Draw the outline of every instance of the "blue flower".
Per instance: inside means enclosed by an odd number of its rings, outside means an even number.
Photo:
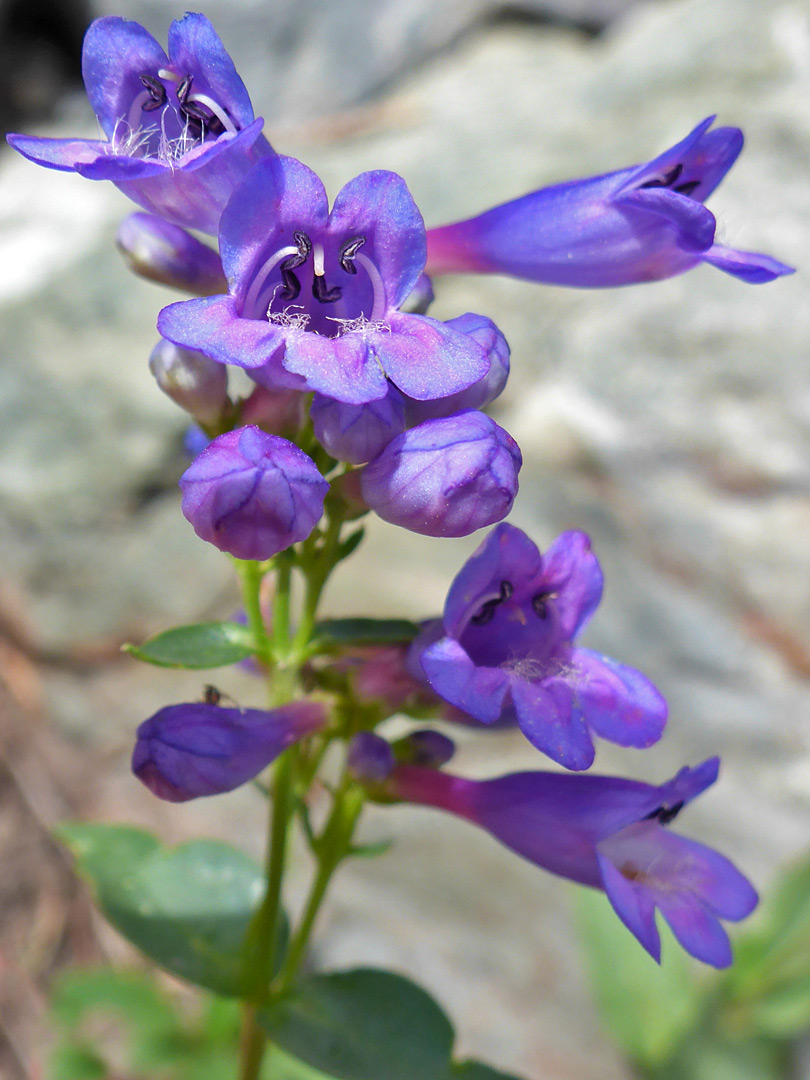
[[[271,389],[292,388],[315,391],[338,401],[358,405],[386,397],[390,382],[409,397],[424,401],[457,393],[485,377],[490,363],[487,350],[470,334],[428,317],[398,311],[422,275],[426,254],[424,222],[403,180],[393,172],[379,171],[362,174],[341,189],[331,211],[321,179],[294,158],[276,157],[262,160],[235,191],[221,219],[219,247],[230,290],[229,294],[174,303],[161,312],[158,323],[161,334],[178,344],[205,352],[216,361],[244,367],[254,380]]]
[[[739,129],[721,127],[709,131],[715,117],[708,117],[683,140],[648,163],[593,178],[571,181],[544,188],[492,209],[477,217],[428,231],[428,273],[468,272],[505,274],[542,283],[581,287],[610,287],[657,280],[680,274],[704,262],[755,285],[795,271],[769,256],[735,250],[716,243],[716,219],[703,203],[724,177],[742,150],[743,136]]]
[[[664,699],[641,672],[573,643],[599,604],[603,583],[602,572],[584,532],[564,532],[543,555],[523,531],[503,523],[490,534],[457,575],[448,593],[443,619],[427,624],[411,648],[412,668],[422,671],[432,689],[450,704],[485,725],[515,720],[531,743],[557,763],[574,770],[587,770],[594,760],[593,733],[623,746],[648,747],[661,737],[668,712]]]
[[[104,17],[92,23],[84,39],[82,70],[88,96],[106,139],[53,139],[15,134],[8,137],[10,144],[28,159],[50,168],[76,172],[90,179],[113,181],[123,193],[144,208],[185,226],[216,234],[220,215],[233,189],[253,164],[273,151],[262,134],[263,120],[255,119],[249,96],[230,58],[207,18],[189,12],[169,28],[168,54],[140,24],[117,17]]]

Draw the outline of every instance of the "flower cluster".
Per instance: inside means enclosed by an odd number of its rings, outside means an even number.
[[[688,953],[719,968],[732,960],[722,920],[744,919],[757,902],[751,885],[722,855],[667,829],[681,809],[717,779],[717,760],[683,771],[663,786],[585,773],[595,760],[595,735],[624,747],[646,748],[660,740],[667,718],[666,700],[641,671],[577,643],[602,598],[603,572],[584,532],[566,531],[543,553],[523,531],[504,522],[517,495],[521,453],[513,438],[483,411],[503,392],[510,370],[509,346],[489,316],[466,312],[444,321],[428,316],[432,275],[455,272],[501,273],[542,283],[580,287],[612,287],[669,278],[705,262],[751,284],[793,272],[770,256],[728,249],[716,241],[716,220],[704,204],[742,150],[742,132],[703,121],[686,138],[646,164],[545,188],[470,219],[428,231],[403,178],[389,171],[369,171],[347,182],[331,204],[320,178],[304,164],[271,149],[236,69],[206,17],[189,13],[170,27],[167,52],[139,24],[112,17],[94,21],[85,38],[82,74],[104,139],[48,139],[12,134],[10,145],[38,164],[112,182],[141,208],[119,228],[118,245],[134,272],[184,292],[157,316],[160,339],[149,362],[159,386],[195,419],[196,456],[180,480],[183,513],[201,538],[245,563],[242,568],[254,669],[271,677],[276,709],[239,709],[208,701],[165,707],[139,727],[132,769],[158,797],[175,801],[227,792],[255,777],[295,742],[314,764],[333,738],[347,741],[345,784],[335,795],[338,822],[342,795],[434,807],[464,817],[542,869],[605,892],[617,914],[650,954],[659,959],[658,909]],[[378,641],[330,637],[315,621],[315,607],[328,574],[360,542],[361,530],[342,538],[341,528],[370,511],[392,524],[433,537],[458,537],[495,525],[450,586],[442,616]],[[447,736],[425,728],[391,743],[373,730],[397,710],[482,727],[516,726],[536,749],[569,772],[532,772],[473,781],[444,771],[454,749]],[[292,568],[306,578],[298,625],[289,625]],[[228,367],[243,369],[254,388],[240,400],[229,396]],[[259,583],[277,571],[273,627],[259,598]],[[216,236],[216,250],[185,230]]]

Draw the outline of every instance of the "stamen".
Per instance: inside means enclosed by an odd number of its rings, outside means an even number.
[[[141,114],[154,99],[152,94],[149,90],[145,90],[137,95],[133,101],[127,119],[127,125],[132,133],[136,131],[141,127]],[[158,107],[153,105],[152,108]]]
[[[695,189],[700,185],[700,181],[689,181],[678,185],[674,189],[675,192],[682,194],[688,197],[691,197]]]
[[[168,69],[159,69],[158,73],[159,79],[175,82],[180,82],[181,78],[178,74]]]
[[[199,93],[187,94],[186,103],[186,110],[192,115],[196,115],[191,110],[189,103],[195,103],[208,109],[215,119],[219,121],[225,130],[229,133],[235,135],[238,131],[237,127],[226,111],[207,95]],[[212,118],[200,115],[194,117],[203,120],[209,120]]]
[[[662,177],[653,179],[639,185],[640,189],[656,188],[661,187],[671,187],[678,179],[683,171],[683,164],[678,162],[669,172],[665,173]]]
[[[538,617],[542,619],[546,618],[548,614],[548,601],[557,595],[553,592],[541,592],[532,597],[531,604],[533,610]]]
[[[475,625],[485,625],[492,621],[497,607],[512,596],[514,590],[511,582],[505,580],[500,583],[500,588],[499,595],[484,602],[479,610],[469,621]]]
[[[674,820],[680,812],[684,805],[684,799],[670,807],[660,806],[645,816],[643,820],[657,820],[663,825],[668,824]]]
[[[319,277],[323,277],[325,273],[325,269],[324,265],[325,255],[323,245],[319,243],[316,243],[313,248],[313,266],[314,274]]]
[[[373,289],[373,305],[369,320],[373,322],[382,320],[387,308],[385,288],[381,275],[373,262],[361,252],[356,252],[354,257],[362,264],[369,276]]]
[[[346,272],[352,275],[357,274],[357,269],[354,263],[354,260],[359,250],[366,242],[366,237],[362,236],[356,236],[345,242],[340,251],[340,256],[339,260],[341,268]]]
[[[328,288],[324,276],[320,276],[316,273],[313,278],[312,287],[313,297],[320,303],[333,303],[340,299],[342,295],[342,289],[336,286],[330,289]]]
[[[256,303],[270,275],[280,263],[289,256],[300,256],[299,246],[288,245],[271,255],[260,268],[253,280],[244,301],[243,310],[243,316],[248,317],[255,316]]]

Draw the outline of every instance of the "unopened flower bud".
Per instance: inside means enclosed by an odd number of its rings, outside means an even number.
[[[392,385],[386,397],[360,405],[349,404],[316,394],[310,412],[316,437],[330,455],[338,460],[356,464],[363,464],[378,456],[393,438],[405,430],[405,409],[404,398]]]
[[[213,361],[201,353],[179,347],[162,338],[151,352],[149,363],[150,370],[159,386],[164,393],[194,417],[199,424],[217,424],[228,401],[228,379],[226,367]]]
[[[455,744],[451,738],[431,729],[420,729],[393,743],[393,751],[398,763],[429,768],[440,768],[451,760],[455,752]]]
[[[364,500],[384,520],[424,535],[454,537],[465,536],[508,515],[518,489],[517,475],[522,463],[521,451],[510,435],[481,412],[468,410],[449,417],[429,420],[395,438],[378,457],[363,469],[361,483]]]
[[[122,221],[116,235],[116,244],[130,269],[139,276],[197,296],[215,295],[227,291],[227,284],[219,255],[179,226],[154,215],[138,212],[130,215]]]
[[[465,334],[484,348],[490,361],[490,369],[484,377],[466,389],[450,396],[426,401],[407,400],[407,415],[409,424],[416,424],[428,419],[443,417],[471,408],[482,409],[500,395],[506,384],[510,368],[509,358],[510,350],[505,338],[495,324],[484,316],[468,313],[448,321],[446,325]]]
[[[322,515],[324,498],[329,487],[310,458],[301,450],[286,440],[250,425],[215,437],[179,480],[183,495],[181,509],[199,537],[241,559],[267,559],[308,536]]]
[[[396,764],[391,745],[379,735],[369,731],[358,732],[352,739],[348,748],[347,768],[352,777],[361,782],[378,783],[388,778]]]
[[[241,419],[244,424],[254,424],[272,433],[290,439],[298,432],[306,418],[305,397],[300,391],[291,389],[271,390],[263,386],[257,386],[242,404]]]
[[[133,772],[157,797],[174,802],[223,793],[235,789],[257,775],[290,745],[320,729],[326,721],[325,709],[319,703],[302,701],[288,704],[271,711],[229,708],[207,703],[188,703],[165,707],[139,726],[132,761]]]

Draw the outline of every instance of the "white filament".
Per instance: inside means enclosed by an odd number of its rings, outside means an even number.
[[[358,251],[353,257],[363,265],[371,281],[373,289],[373,306],[371,314],[367,320],[372,323],[381,321],[386,311],[386,300],[385,287],[378,269],[369,257]]]
[[[271,255],[260,268],[253,280],[244,301],[243,312],[243,317],[251,317],[251,313],[255,316],[256,303],[266,283],[269,276],[282,260],[291,255],[299,255],[298,247],[290,244]]]

